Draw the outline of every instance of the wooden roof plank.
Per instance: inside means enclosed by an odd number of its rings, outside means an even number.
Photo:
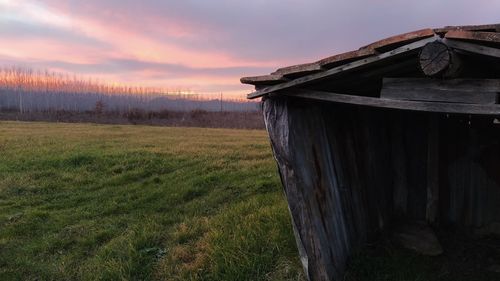
[[[475,31],[487,31],[500,32],[500,24],[488,24],[484,25],[475,25],[455,26],[446,26],[442,28],[438,28],[434,29],[434,32],[440,34],[446,33],[450,31],[456,30]]]
[[[406,44],[420,40],[426,38],[431,37],[435,35],[433,29],[426,28],[428,29],[423,29],[394,36],[389,37],[375,42],[360,48],[360,50],[367,49],[375,50],[380,52],[384,52]]]
[[[320,81],[338,74],[360,69],[367,66],[372,65],[385,60],[390,59],[404,55],[404,54],[421,48],[426,44],[435,40],[438,38],[432,37],[411,43],[388,52],[358,60],[321,72],[312,74],[279,84],[273,86],[269,86],[249,94],[247,98],[251,99],[260,97],[272,92],[289,88],[296,87],[296,86],[313,82]]]
[[[357,50],[343,53],[335,55],[325,58],[313,63],[305,63],[281,68],[270,74],[276,74],[286,76],[294,76],[306,73],[317,72],[321,71],[324,68],[329,68],[358,59],[374,55],[381,49],[392,49],[396,47],[396,44],[403,45],[416,41],[420,39],[433,36],[434,34],[433,29],[424,29],[386,38],[370,44]]]
[[[377,53],[374,49],[363,49],[361,50],[357,50],[343,53],[331,56],[320,60],[316,62],[320,67],[326,68],[330,68],[359,59],[374,55]]]
[[[274,85],[288,81],[290,80],[285,78],[281,75],[273,74],[270,75],[255,76],[247,77],[242,77],[240,80],[241,83],[246,84],[257,85],[255,86],[262,85]]]
[[[292,89],[278,93],[283,95],[308,99],[323,101],[346,104],[372,107],[392,109],[431,112],[457,114],[489,115],[500,116],[500,105],[496,104],[467,104],[457,103],[435,102],[420,101],[398,100],[378,98],[362,96],[350,95],[328,92],[305,89]]]
[[[473,43],[471,43],[454,39],[446,39],[442,41],[444,41],[446,45],[447,45],[452,48],[468,52],[491,57],[500,58],[500,49],[491,47],[484,46]]]
[[[500,45],[500,33],[494,32],[487,32],[471,31],[457,30],[453,30],[445,33],[445,38],[450,39],[464,40],[467,41],[479,43],[484,43],[491,44]]]
[[[322,70],[321,66],[317,63],[306,63],[304,64],[299,64],[281,68],[270,74],[275,75],[281,75],[287,77],[295,77],[317,72],[322,71]]]

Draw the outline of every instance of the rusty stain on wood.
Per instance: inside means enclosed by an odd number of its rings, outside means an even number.
[[[376,53],[375,49],[370,49],[366,48],[368,49],[362,49],[354,51],[347,52],[331,56],[320,60],[316,62],[318,65],[324,68],[330,68],[350,62],[359,59],[360,59],[377,54]]]
[[[402,34],[389,37],[375,42],[360,48],[360,50],[366,49],[380,51],[386,51],[402,45],[408,44],[419,40],[434,36],[435,34],[432,29],[424,29]]]
[[[453,30],[446,33],[445,38],[452,39],[456,39],[469,41],[479,43],[496,43],[500,45],[500,33],[494,32],[478,32],[459,30]]]
[[[441,28],[435,28],[434,31],[435,33],[442,34],[452,31],[456,30],[477,31],[485,31],[500,32],[500,24],[487,24],[485,25],[475,25],[455,26],[448,26]]]
[[[306,64],[302,64],[285,67],[278,69],[274,72],[270,74],[281,75],[286,77],[295,76],[300,76],[321,71],[322,69],[320,65],[316,63],[304,63]]]

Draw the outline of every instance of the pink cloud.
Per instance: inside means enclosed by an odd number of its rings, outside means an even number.
[[[200,92],[217,92],[217,88],[239,94],[252,90],[249,86],[239,85],[239,77],[262,74],[282,66],[310,61],[355,48],[386,36],[422,28],[452,24],[491,23],[500,21],[497,11],[500,5],[480,0],[483,5],[463,0],[437,2],[432,0],[404,3],[396,0],[370,2],[358,0],[335,2],[324,0],[255,1],[213,0],[209,1],[119,0],[36,0],[16,1],[10,0],[6,10],[0,11],[0,55],[14,59],[22,63],[34,63],[38,66],[70,72],[77,72],[100,77],[107,80],[157,86],[185,87]],[[8,29],[2,17],[11,19]],[[28,26],[21,27],[16,20]]]

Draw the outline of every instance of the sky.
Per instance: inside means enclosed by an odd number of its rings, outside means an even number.
[[[252,91],[253,86],[239,84],[239,77],[265,74],[284,66],[313,61],[335,54],[351,50],[385,37],[424,28],[454,25],[500,23],[500,1],[427,0],[413,1],[377,0],[245,0],[45,0],[0,0],[0,66],[16,66],[74,74],[85,77],[92,77],[111,83],[123,83],[139,86],[150,86],[196,93],[222,93],[233,96],[242,96]]]

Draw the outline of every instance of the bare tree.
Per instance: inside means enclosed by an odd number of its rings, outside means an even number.
[[[166,89],[150,87],[135,87],[128,85],[107,84],[96,79],[79,77],[75,75],[70,75],[46,71],[33,71],[32,69],[16,67],[2,67],[0,71],[0,109],[15,109],[22,113],[34,111],[97,111],[101,112],[107,110],[122,112],[127,112],[138,109],[145,111],[175,110],[180,111],[202,110],[211,111],[253,111],[257,110],[257,104],[246,100],[224,99],[222,94],[191,94],[181,89]]]

